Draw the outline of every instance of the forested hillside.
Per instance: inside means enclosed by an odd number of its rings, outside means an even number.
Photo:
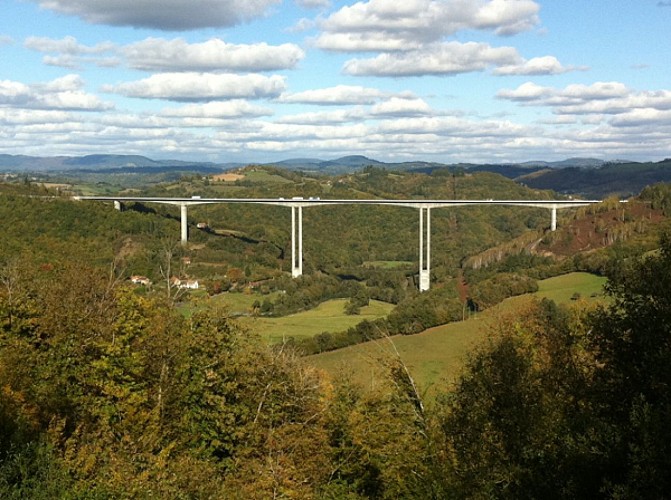
[[[432,290],[421,294],[416,290],[418,221],[416,210],[400,208],[323,207],[304,210],[305,276],[289,278],[290,212],[277,207],[218,205],[190,209],[190,244],[179,246],[179,215],[175,208],[134,204],[121,213],[107,204],[78,202],[44,186],[24,182],[0,187],[3,238],[0,242],[0,493],[3,497],[290,498],[661,497],[668,491],[670,399],[665,388],[670,382],[668,342],[671,308],[671,239],[665,235],[671,210],[671,187],[654,185],[624,205],[614,199],[600,206],[560,213],[558,232],[548,232],[549,212],[540,209],[466,208],[433,211]],[[344,376],[331,378],[304,363],[300,356],[377,338],[390,338],[459,319],[537,287],[536,280],[578,270],[608,275],[611,301],[592,307],[577,301],[564,308],[544,300],[499,321],[488,342],[474,352],[456,386],[440,385],[429,402],[400,357],[387,358],[385,375],[374,390],[365,390]],[[555,194],[528,189],[498,175],[439,172],[434,175],[397,173],[370,166],[360,173],[335,177],[316,177],[266,168],[249,168],[227,179],[196,177],[150,187],[144,195],[193,196],[383,198],[553,198]],[[347,298],[347,312],[354,315],[372,298],[395,304],[387,317],[299,341],[286,334],[283,342],[270,346],[207,298],[227,293],[255,298],[250,314],[285,315],[336,297]],[[197,278],[206,289],[191,293],[168,286],[172,276]],[[127,278],[140,273],[151,278],[152,286],[134,285]]]
[[[666,159],[660,162],[650,163],[622,162],[605,164],[599,167],[572,167],[561,169],[548,169],[518,177],[518,181],[524,184],[537,189],[551,189],[561,193],[569,193],[576,194],[590,198],[597,198],[616,194],[625,197],[638,194],[644,187],[660,182],[671,182],[671,159]]]

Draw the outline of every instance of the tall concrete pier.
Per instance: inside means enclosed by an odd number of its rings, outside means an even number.
[[[303,253],[302,210],[302,206],[291,206],[291,243],[292,275],[294,277],[302,276],[303,271]]]

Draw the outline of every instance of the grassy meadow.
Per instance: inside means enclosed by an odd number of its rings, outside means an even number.
[[[313,309],[287,316],[275,318],[261,317],[248,317],[240,318],[241,322],[251,330],[260,335],[262,339],[270,343],[276,343],[291,337],[295,339],[310,337],[323,332],[336,332],[345,330],[364,320],[373,320],[385,316],[393,309],[394,305],[383,302],[371,300],[368,306],[362,307],[359,315],[346,315],[344,309],[348,299],[334,299],[323,303]]]
[[[381,380],[384,360],[399,354],[410,370],[421,391],[429,396],[439,387],[450,383],[458,376],[469,352],[475,346],[486,338],[493,323],[503,315],[509,314],[532,297],[551,299],[559,303],[568,303],[577,291],[584,300],[596,300],[601,294],[605,278],[585,273],[573,273],[539,281],[539,291],[534,294],[511,298],[491,309],[463,321],[435,327],[416,335],[406,336],[395,336],[389,339],[351,346],[339,350],[306,357],[307,361],[335,377],[346,375],[365,387],[372,388]]]

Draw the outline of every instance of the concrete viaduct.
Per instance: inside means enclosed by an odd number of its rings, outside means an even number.
[[[555,232],[557,225],[557,210],[587,206],[591,204],[601,203],[601,200],[434,200],[413,200],[367,199],[359,200],[307,198],[294,197],[290,199],[277,198],[203,198],[196,196],[188,198],[138,197],[76,196],[75,200],[113,202],[116,209],[121,210],[124,203],[131,202],[167,204],[181,206],[181,242],[185,245],[188,239],[187,212],[189,206],[207,204],[254,204],[277,205],[291,208],[292,277],[297,277],[303,274],[303,248],[302,209],[307,207],[333,205],[372,205],[410,207],[419,210],[419,289],[424,292],[430,288],[431,219],[431,210],[437,208],[469,206],[496,205],[542,208],[551,210],[551,220],[550,229]]]

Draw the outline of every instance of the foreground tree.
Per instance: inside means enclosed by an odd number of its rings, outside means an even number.
[[[671,238],[663,236],[659,253],[612,264],[607,290],[613,301],[590,312],[578,305],[566,310],[546,301],[533,304],[522,314],[499,323],[492,341],[474,354],[454,391],[443,396],[438,406],[436,436],[442,451],[440,467],[446,490],[460,497],[533,498],[543,497],[584,498],[665,498],[671,489],[671,427],[671,315]]]
[[[671,236],[667,234],[662,236],[660,252],[640,258],[616,263],[611,269],[608,291],[613,298],[612,304],[594,316],[589,338],[590,346],[599,363],[594,389],[600,423],[599,436],[609,460],[604,486],[614,495],[623,498],[643,497],[652,498],[666,497],[671,489],[671,479],[667,473],[671,468],[671,378]]]

